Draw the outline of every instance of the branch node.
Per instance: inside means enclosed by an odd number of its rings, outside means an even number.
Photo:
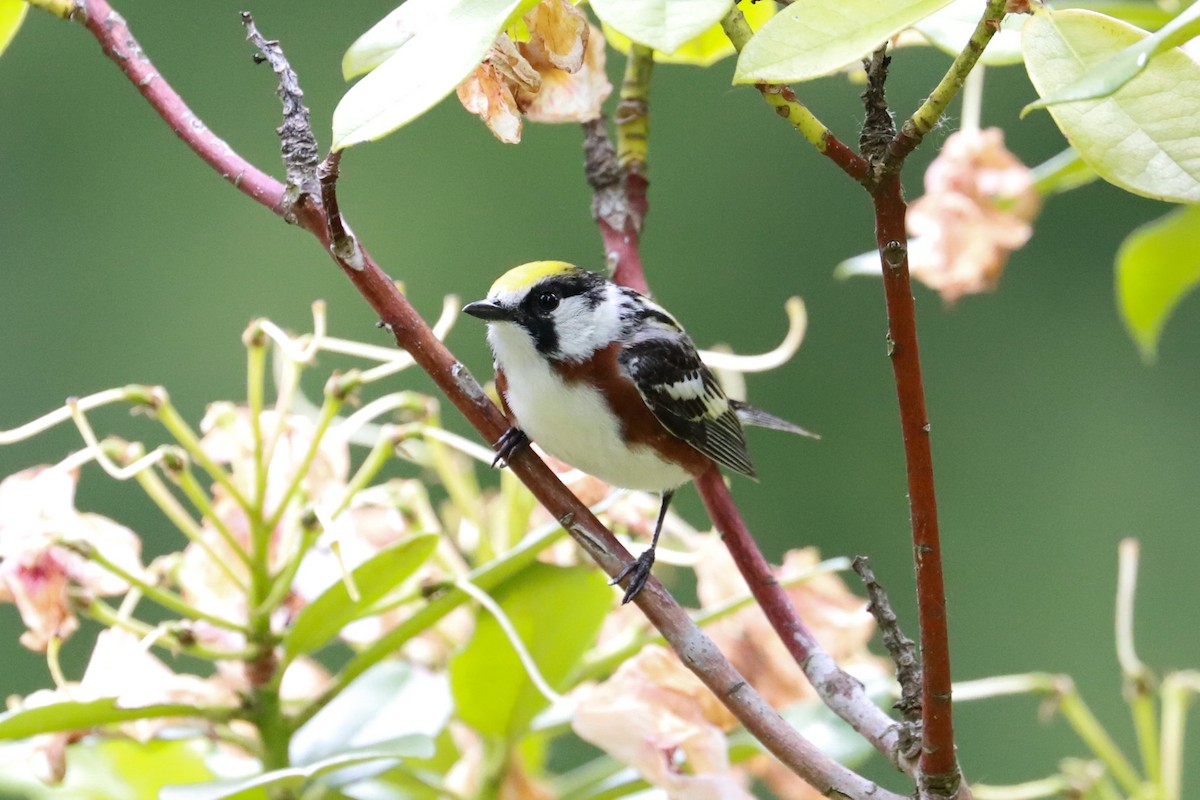
[[[862,60],[867,77],[867,87],[861,96],[865,110],[865,117],[859,140],[860,151],[872,167],[867,176],[868,182],[878,182],[880,166],[896,130],[894,120],[889,110],[885,90],[891,57],[886,54],[888,44],[884,43],[875,50],[870,58]]]
[[[891,270],[898,270],[904,265],[908,251],[907,246],[904,242],[896,240],[891,240],[886,243],[882,249],[883,260],[886,267]]]
[[[450,369],[451,375],[458,388],[476,404],[491,404],[482,387],[462,362],[455,361]]]
[[[319,159],[319,150],[312,128],[308,109],[303,103],[303,94],[297,75],[288,62],[278,41],[266,39],[257,29],[250,12],[241,12],[241,20],[247,31],[247,37],[260,51],[253,57],[256,63],[269,62],[278,77],[277,93],[283,106],[283,123],[276,129],[281,143],[281,152],[287,175],[284,211],[284,217],[290,224],[297,224],[294,208],[306,202],[306,198],[318,196],[317,166]]]
[[[632,220],[622,185],[622,173],[615,149],[606,130],[607,120],[603,115],[594,120],[583,123],[584,136],[585,178],[594,193],[591,210],[594,219],[617,230],[623,229],[627,223],[632,222],[640,229],[640,221]]]

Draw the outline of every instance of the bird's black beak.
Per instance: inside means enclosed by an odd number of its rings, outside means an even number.
[[[511,310],[503,306],[494,300],[481,300],[467,304],[462,312],[486,321],[502,321],[511,320],[512,316]]]

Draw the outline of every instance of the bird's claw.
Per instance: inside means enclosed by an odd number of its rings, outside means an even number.
[[[514,426],[509,428],[494,445],[496,454],[491,467],[507,466],[515,453],[530,442],[526,434],[520,429]]]
[[[609,581],[609,585],[616,585],[629,576],[629,581],[622,599],[622,605],[627,604],[639,594],[650,577],[655,555],[653,547],[645,551],[633,561],[628,564],[614,577]]]

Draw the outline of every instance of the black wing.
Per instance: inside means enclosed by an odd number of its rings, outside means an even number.
[[[666,429],[721,465],[753,478],[755,473],[747,451],[743,431],[735,410],[711,372],[702,362],[691,339],[681,330],[663,325],[637,337],[623,348],[618,359],[621,367],[636,386],[642,398],[658,420]]]

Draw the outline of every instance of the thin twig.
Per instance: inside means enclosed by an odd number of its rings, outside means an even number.
[[[956,57],[942,79],[925,101],[901,127],[888,149],[884,162],[884,168],[888,171],[897,171],[908,154],[918,146],[926,134],[936,126],[950,103],[959,91],[981,56],[985,48],[999,28],[1005,13],[1005,0],[988,0],[987,6],[966,46]]]
[[[844,172],[856,181],[861,181],[867,176],[868,166],[867,161],[855,153],[831,132],[797,97],[791,88],[783,84],[759,83],[755,85],[765,101],[773,107],[778,115],[792,125],[817,151],[831,160]],[[739,54],[754,34],[740,9],[735,3],[721,22],[722,29]]]
[[[875,577],[867,556],[857,556],[853,562],[853,569],[859,575],[867,590],[869,598],[868,610],[877,621],[883,643],[896,667],[897,680],[900,686],[900,699],[892,706],[900,711],[907,725],[901,731],[900,750],[907,759],[915,759],[919,753],[920,738],[921,705],[920,696],[922,680],[920,663],[914,642],[903,633],[885,590]]]

